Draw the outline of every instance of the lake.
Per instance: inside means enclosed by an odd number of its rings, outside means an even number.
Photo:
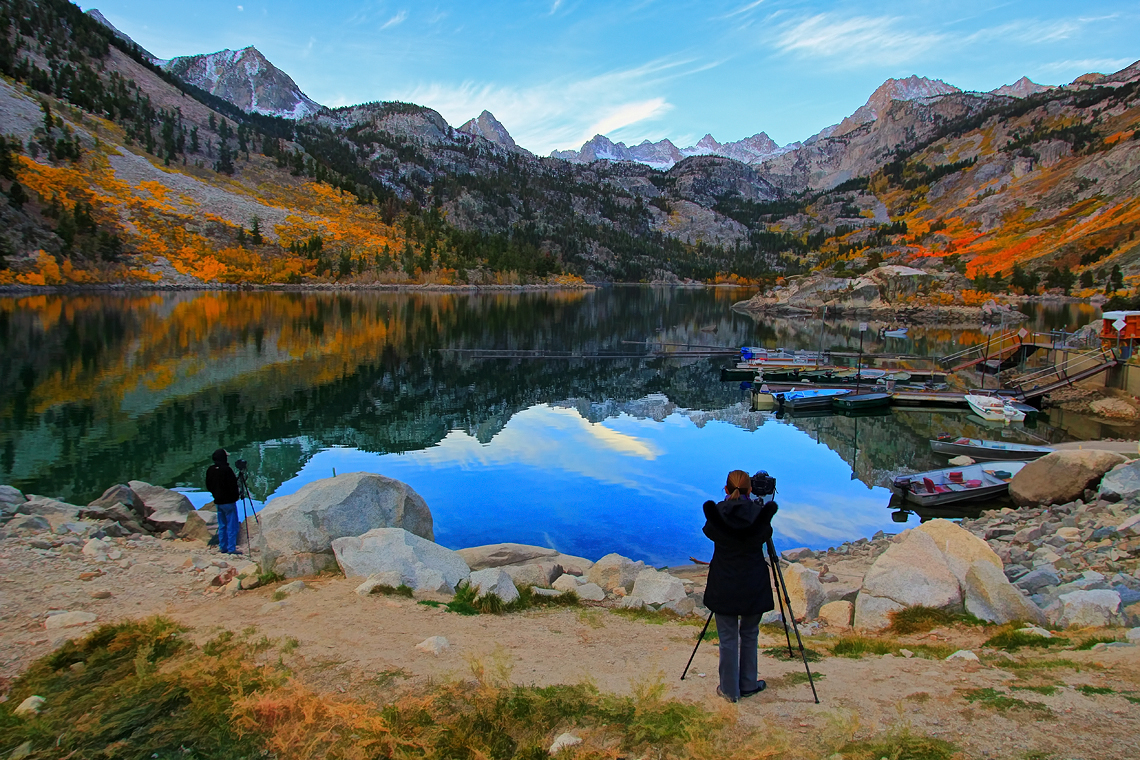
[[[210,499],[201,489],[212,451],[220,446],[248,460],[251,486],[259,504],[335,472],[372,471],[405,481],[425,498],[435,518],[436,541],[451,548],[505,541],[544,545],[593,559],[612,550],[657,566],[710,557],[712,544],[701,534],[703,501],[719,498],[729,469],[766,470],[778,479],[780,511],[774,522],[777,546],[823,548],[919,520],[915,515],[893,513],[885,484],[894,473],[940,467],[926,441],[942,432],[1037,442],[1069,437],[1061,423],[993,430],[962,411],[894,411],[885,417],[777,417],[751,411],[738,383],[721,383],[718,371],[732,359],[609,358],[478,359],[471,349],[630,354],[644,351],[646,341],[723,346],[853,349],[860,344],[857,321],[754,318],[730,311],[731,304],[751,295],[746,290],[615,287],[591,291],[463,294],[362,292],[252,292],[98,293],[0,298],[0,482],[74,503],[87,503],[113,484],[135,479],[184,490],[198,506]],[[884,344],[869,338],[863,348],[942,355],[985,340],[988,331],[913,326],[907,341]],[[1073,330],[1098,315],[1090,305],[1031,306],[1031,328]],[[1094,423],[1078,419],[1081,433],[1099,435]]]

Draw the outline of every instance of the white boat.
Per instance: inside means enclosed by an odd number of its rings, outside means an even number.
[[[1030,460],[1037,459],[1053,451],[1052,447],[1006,442],[993,441],[963,437],[955,438],[948,437],[929,441],[933,452],[952,457],[962,455],[970,457],[977,461],[1016,460]]]
[[[890,485],[890,490],[907,501],[923,506],[942,505],[957,502],[994,498],[1006,494],[1010,481],[1028,462],[1022,461],[1004,461],[999,463],[980,464],[942,469],[894,478]]]
[[[1025,413],[1017,409],[1006,400],[998,397],[970,394],[965,396],[966,402],[975,413],[984,420],[1004,422],[1018,422],[1025,420]]]
[[[883,332],[884,337],[903,338],[907,336],[908,328],[898,328],[896,329],[887,330]]]

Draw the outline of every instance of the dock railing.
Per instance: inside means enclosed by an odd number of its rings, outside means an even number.
[[[943,368],[952,371],[956,371],[980,363],[990,357],[1021,345],[1022,341],[1018,331],[1011,331],[997,336],[992,336],[985,342],[942,357],[938,361]]]
[[[1017,387],[1021,394],[1041,395],[1049,391],[1092,376],[1117,364],[1117,357],[1111,352],[1099,347],[1094,349],[1079,352],[1067,357],[1064,361],[1046,368],[1024,375],[1013,380],[1011,384]]]

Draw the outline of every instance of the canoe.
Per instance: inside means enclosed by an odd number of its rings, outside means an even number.
[[[1005,461],[992,464],[980,464],[936,470],[893,478],[889,490],[909,502],[921,506],[932,506],[967,501],[973,501],[998,497],[1008,493],[1009,481],[1029,462],[1025,461]]]
[[[776,394],[782,409],[788,410],[827,409],[832,407],[832,398],[848,394],[852,391],[845,389],[811,389],[809,390],[794,390]]]
[[[1025,420],[1025,413],[1014,408],[1007,400],[990,396],[968,394],[964,398],[971,409],[984,420],[1003,422],[1016,422]]]
[[[832,406],[838,409],[856,409],[871,408],[885,406],[889,406],[891,399],[890,393],[867,393],[857,394],[851,393],[840,396],[833,397],[831,400]]]
[[[977,461],[1035,460],[1055,450],[1051,447],[959,437],[934,440],[929,441],[932,450],[936,453],[953,457],[963,455],[971,457]]]

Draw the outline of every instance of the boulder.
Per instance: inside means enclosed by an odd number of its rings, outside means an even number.
[[[557,755],[562,749],[578,745],[582,743],[582,739],[568,732],[564,732],[555,738],[547,752],[548,755],[553,756]]]
[[[390,571],[400,572],[402,583],[417,591],[428,591],[444,593],[454,593],[456,585],[470,577],[470,570],[457,553],[400,528],[378,528],[356,537],[344,537],[333,540],[332,547],[336,561],[346,577],[365,577]]]
[[[811,558],[815,557],[815,552],[806,547],[787,549],[780,553],[782,558],[790,562],[795,562],[807,558]]]
[[[488,568],[471,573],[468,582],[480,596],[491,594],[498,596],[503,602],[509,604],[518,599],[520,595],[509,574],[502,568]]]
[[[855,628],[866,630],[878,630],[886,628],[892,624],[890,613],[900,610],[905,609],[905,606],[886,597],[880,597],[861,593],[857,596],[855,604],[853,624]]]
[[[38,515],[18,515],[6,523],[5,527],[9,532],[19,530],[25,530],[33,532],[51,531],[51,524],[45,517]]]
[[[34,515],[45,518],[51,525],[53,529],[65,522],[71,522],[77,520],[81,507],[46,497],[35,495],[28,495],[27,501],[17,506],[17,514]]]
[[[259,514],[261,525],[257,543],[260,549],[263,569],[289,577],[319,572],[336,566],[332,544],[335,539],[360,536],[374,529],[398,528],[431,542],[434,538],[432,515],[424,500],[412,489],[402,482],[371,473],[358,472],[316,481],[305,486],[295,493],[272,499]]]
[[[141,500],[129,485],[117,484],[107,489],[100,497],[89,503],[89,507],[107,509],[119,505],[127,508],[138,518],[145,517]]]
[[[893,543],[873,564],[865,577],[856,601],[855,626],[864,629],[882,628],[889,624],[888,612],[910,606],[921,605],[943,609],[958,610],[962,609],[962,597],[959,582],[950,569],[948,562],[931,535],[919,530],[911,530],[897,543]]]
[[[967,572],[963,586],[966,611],[983,620],[999,624],[1004,624],[1017,620],[1043,625],[1047,622],[1044,613],[1031,601],[1024,596],[1008,579],[1003,572],[984,559],[979,559],[972,564]]]
[[[827,582],[823,584],[824,594],[824,605],[836,601],[846,601],[854,603],[860,589],[861,581],[857,580],[853,581],[847,581]],[[820,580],[823,581],[822,575]]]
[[[593,564],[586,575],[588,581],[597,585],[607,592],[611,592],[617,588],[624,588],[627,592],[631,591],[644,564],[640,562],[635,562],[614,552],[603,557]]]
[[[1014,476],[1010,483],[1010,495],[1017,506],[1030,506],[1060,504],[1068,503],[1082,497],[1086,488],[1096,488],[1102,477],[1114,467],[1128,460],[1122,455],[1112,452],[1080,449],[1056,451],[1029,463]]]
[[[1075,627],[1103,627],[1118,624],[1121,620],[1121,600],[1118,592],[1107,590],[1088,590],[1071,592],[1060,595],[1061,612],[1059,624],[1062,628]]]
[[[646,568],[639,573],[633,585],[631,597],[652,605],[664,605],[684,599],[687,595],[683,581],[667,573],[650,568]]]
[[[937,547],[942,553],[950,570],[958,581],[960,586],[964,584],[968,570],[977,562],[985,562],[1001,573],[1004,564],[987,542],[949,520],[939,518],[925,522],[915,529],[925,533],[933,538]]]
[[[86,625],[93,622],[97,619],[97,615],[88,612],[78,611],[73,611],[52,615],[46,618],[44,624],[44,628],[48,630],[53,630]]]
[[[139,516],[127,506],[120,503],[116,503],[106,507],[88,507],[80,510],[78,517],[83,520],[112,521],[118,523],[126,532],[145,534],[149,532],[140,522]]]
[[[438,655],[451,646],[449,642],[444,636],[433,636],[416,645],[416,649],[420,651],[438,656]]]
[[[204,512],[196,510],[188,515],[179,537],[188,540],[198,540],[208,543],[217,533],[217,512]]]
[[[848,601],[835,601],[824,604],[820,609],[818,618],[830,627],[841,628],[847,628],[851,626],[854,609],[854,605]]]
[[[504,566],[500,568],[509,575],[516,586],[526,586],[538,588],[549,588],[553,581],[564,574],[561,565],[549,562],[533,562],[524,564]]]
[[[583,577],[590,570],[594,563],[586,558],[560,553],[550,557],[545,560],[562,566],[565,573]]]
[[[1102,479],[1099,488],[1099,498],[1111,502],[1116,502],[1124,500],[1133,500],[1140,496],[1140,459],[1134,461],[1120,464],[1111,469]]]
[[[819,580],[818,572],[798,563],[791,563],[782,573],[790,600],[793,614],[797,620],[811,620],[817,617],[822,606],[825,602],[825,593],[822,585]]]
[[[979,660],[978,656],[970,650],[958,650],[945,658],[947,661],[956,660],[962,660],[970,662],[978,662]]]
[[[762,625],[780,625],[784,622],[782,614],[779,610],[774,609],[766,612],[762,615],[760,623]]]
[[[587,583],[577,587],[574,591],[582,601],[603,601],[606,595],[605,590],[595,583]]]
[[[537,559],[553,557],[559,553],[555,549],[514,543],[500,543],[456,550],[458,554],[462,557],[472,571],[477,571],[482,569],[527,563]]]
[[[690,616],[696,610],[696,601],[691,597],[686,596],[685,598],[664,604],[661,609],[668,610],[682,617]]]
[[[1109,397],[1094,401],[1089,404],[1089,410],[1094,415],[1115,420],[1134,421],[1140,419],[1140,412],[1132,405],[1120,398]]]
[[[177,532],[182,529],[189,514],[194,511],[193,505],[184,494],[168,489],[140,481],[128,481],[129,489],[134,492],[141,507],[141,513],[147,523],[157,531],[169,530]]]
[[[26,697],[13,711],[14,715],[21,716],[38,714],[41,708],[46,702],[45,698],[37,695]]]
[[[397,571],[387,571],[371,575],[354,590],[359,595],[366,596],[371,594],[381,587],[398,588],[403,582],[403,578],[401,573]]]
[[[1018,579],[1016,585],[1023,589],[1030,594],[1035,594],[1045,588],[1058,585],[1061,581],[1052,566],[1047,565],[1031,571]]]
[[[553,589],[563,592],[570,591],[576,591],[584,583],[579,577],[567,574],[563,574],[554,581],[551,585]]]
[[[10,485],[0,485],[0,514],[12,514],[16,512],[18,507],[26,501],[26,499],[21,491]]]

